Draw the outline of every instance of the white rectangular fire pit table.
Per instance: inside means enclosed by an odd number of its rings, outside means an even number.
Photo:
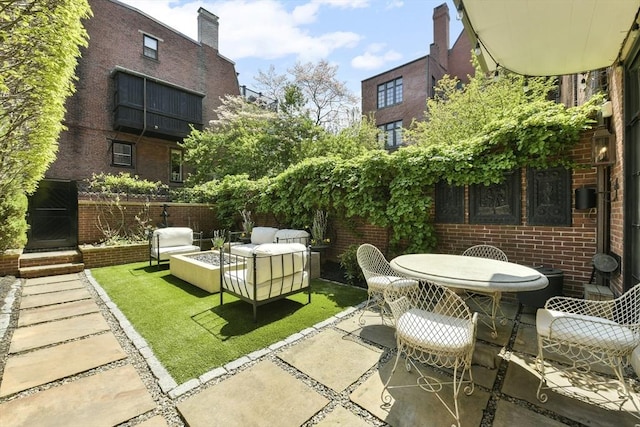
[[[425,279],[449,287],[473,291],[478,291],[494,293],[531,291],[545,288],[548,284],[548,278],[535,269],[514,263],[490,259],[457,255],[441,254],[408,254],[395,257],[390,263],[392,268],[403,275],[421,279]],[[497,337],[495,318],[492,318],[492,336]]]

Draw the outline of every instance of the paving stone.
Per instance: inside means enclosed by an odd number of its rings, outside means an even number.
[[[360,313],[353,316],[338,323],[336,326],[340,329],[367,340],[388,348],[396,348],[396,341],[393,328],[391,325],[391,319],[387,318],[384,325],[379,313],[367,310],[364,313],[362,318],[364,325],[360,323]]]
[[[344,335],[330,328],[289,348],[278,355],[283,360],[333,390],[340,392],[356,381],[368,370],[379,361],[382,351],[378,349],[352,340],[348,335]]]
[[[137,427],[168,427],[168,425],[166,421],[162,416],[158,415],[146,420],[139,424],[137,424]]]
[[[303,424],[320,410],[328,404],[328,400],[303,383],[292,376],[270,361],[263,361],[215,385],[211,386],[179,403],[177,408],[189,427],[238,426],[262,426],[297,427]]]
[[[39,324],[32,326],[17,328],[14,332],[9,352],[15,353],[48,345],[62,342],[109,330],[109,326],[100,313],[94,313],[86,315]]]
[[[82,300],[35,308],[34,309],[22,310],[19,312],[18,327],[24,326],[76,316],[86,314],[99,312],[100,310],[96,303],[92,300]]]
[[[85,288],[85,285],[79,280],[71,280],[71,281],[48,283],[37,285],[28,286],[23,289],[22,296],[35,295],[68,290]]]
[[[497,318],[496,323],[497,337],[491,337],[492,329],[489,325],[491,321],[490,317],[480,314],[479,313],[478,319],[477,338],[490,343],[501,346],[506,346],[511,336],[511,333],[514,327],[515,321],[507,320],[505,326],[500,321],[503,319]]]
[[[492,427],[537,427],[541,426],[550,427],[562,427],[568,425],[552,419],[505,400],[499,400],[497,404]]]
[[[341,406],[337,406],[324,418],[315,425],[319,427],[333,427],[337,426],[354,427],[368,427],[369,425],[366,421],[357,415],[354,414],[348,410]]]
[[[418,375],[413,371],[408,373],[404,366],[405,362],[401,359],[389,385],[413,385],[409,387],[395,388],[390,390],[390,403],[388,407],[383,406],[381,395],[385,383],[389,377],[395,361],[395,357],[382,366],[349,396],[352,401],[370,412],[391,426],[446,426],[453,425],[455,420],[440,401],[436,395],[415,387]],[[476,386],[472,396],[467,396],[461,391],[459,397],[460,418],[464,426],[479,426],[490,395]],[[444,385],[440,395],[447,404],[452,407],[453,403],[453,392],[450,385]],[[428,367],[423,369],[429,376],[450,382],[449,377]]]
[[[90,299],[91,295],[85,287],[81,289],[76,289],[51,293],[36,295],[31,295],[23,297],[20,304],[20,309],[26,309],[49,305],[86,299]]]
[[[123,359],[127,357],[113,334],[109,333],[81,340],[42,349],[15,356],[10,356],[7,360],[0,389],[0,396],[5,396],[101,366],[114,361]]]
[[[548,384],[562,387],[556,391],[547,390],[548,401],[543,404],[537,399],[536,394],[539,381],[539,377],[534,368],[534,358],[530,356],[521,357],[517,355],[512,355],[502,388],[502,392],[510,396],[527,401],[543,409],[552,411],[575,421],[586,425],[611,426],[632,426],[639,421],[630,414],[635,411],[632,401],[626,402],[621,411],[618,405],[605,400],[617,398],[617,381],[610,379],[604,383],[596,384],[604,379],[593,373],[584,373],[571,375],[548,368]],[[640,401],[640,396],[634,394],[636,401]]]
[[[56,427],[63,425],[67,427],[110,427],[121,423],[154,409],[156,405],[132,365],[126,365],[86,377],[24,397],[8,401],[0,405],[3,425],[16,427],[21,426]]]
[[[76,273],[69,273],[71,274],[66,274],[50,276],[35,278],[26,279],[25,283],[25,287],[39,285],[47,283],[61,282],[68,281],[78,280],[80,276]]]

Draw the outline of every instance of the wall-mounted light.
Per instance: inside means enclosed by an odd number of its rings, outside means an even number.
[[[464,16],[464,7],[462,2],[460,2],[457,8],[457,18],[458,20],[462,20]]]
[[[612,165],[616,162],[614,140],[608,130],[603,125],[595,131],[592,138],[591,157],[591,164],[594,166],[607,166]]]
[[[480,56],[482,52],[481,51],[480,43],[479,40],[478,40],[475,47],[474,52],[476,56]],[[476,37],[477,39],[477,36]]]

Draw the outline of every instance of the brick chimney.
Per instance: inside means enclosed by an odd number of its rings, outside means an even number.
[[[205,44],[217,50],[219,49],[218,45],[219,39],[219,18],[202,7],[198,9],[198,41],[203,44]]]
[[[444,3],[434,9],[433,16],[433,23],[434,41],[430,46],[430,56],[437,60],[444,69],[448,70],[449,31],[449,27],[450,19],[448,5]]]

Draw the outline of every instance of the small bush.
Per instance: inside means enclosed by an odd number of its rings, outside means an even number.
[[[27,240],[26,236],[27,228],[26,216],[27,206],[27,198],[22,192],[17,192],[12,195],[4,195],[0,200],[0,253],[8,249],[21,248],[25,245]]]
[[[341,265],[345,272],[345,278],[350,285],[366,288],[367,287],[365,278],[359,265],[357,259],[357,250],[359,246],[354,244],[350,246],[338,257]]]

